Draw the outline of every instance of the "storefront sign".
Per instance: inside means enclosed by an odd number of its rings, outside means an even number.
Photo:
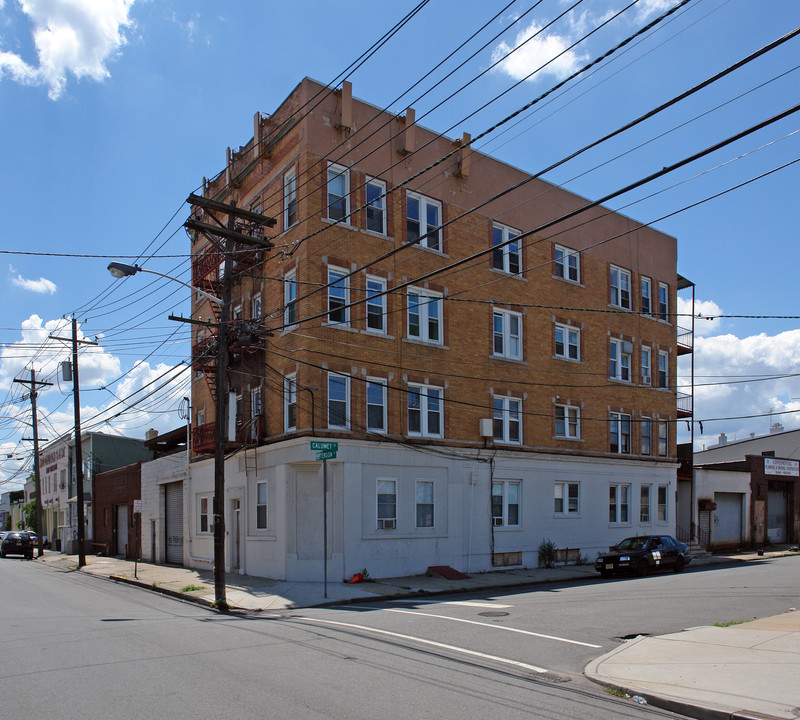
[[[765,474],[792,477],[800,477],[800,461],[771,458],[764,458],[764,470]]]

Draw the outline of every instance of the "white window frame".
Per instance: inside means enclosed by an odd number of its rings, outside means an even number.
[[[669,453],[669,423],[665,420],[657,420],[657,427],[658,436],[657,441],[657,455],[660,457],[667,457]]]
[[[630,512],[630,497],[631,485],[627,483],[611,483],[609,486],[609,524],[614,525],[631,525]]]
[[[412,287],[406,292],[407,306],[407,338],[439,345],[443,345],[443,294],[424,289]],[[412,317],[417,317],[416,334],[412,325]]]
[[[623,268],[611,264],[609,277],[610,285],[610,299],[609,301],[612,306],[630,310],[631,308],[631,272]]]
[[[350,209],[350,184],[349,169],[345,167],[328,162],[326,181],[326,216],[329,220],[349,223]],[[344,186],[342,195],[336,194],[331,192],[331,183],[341,177],[343,180]],[[332,208],[343,202],[343,212],[341,217],[337,217],[338,212],[331,213]]]
[[[649,417],[642,417],[640,423],[640,440],[641,454],[643,455],[652,456],[652,419]]]
[[[522,418],[522,398],[494,395],[493,400],[493,441],[509,444],[522,444],[523,437]]]
[[[567,439],[580,439],[580,407],[571,405],[562,405],[560,404],[555,406],[555,433],[556,437]]]
[[[658,351],[658,388],[663,389],[669,389],[669,353],[666,351]]]
[[[631,415],[626,413],[616,412],[611,412],[609,422],[609,452],[617,454],[631,454]],[[616,435],[617,440],[615,450],[613,439]]]
[[[381,530],[396,529],[397,525],[397,479],[393,478],[378,477],[376,480],[376,527]],[[392,490],[392,492],[381,492],[381,490]]]
[[[658,282],[659,297],[658,300],[659,304],[658,311],[658,319],[665,322],[669,322],[669,287],[667,283]]]
[[[262,312],[262,307],[261,296],[259,292],[251,297],[250,306],[250,316],[252,320],[261,320]]]
[[[350,429],[350,376],[344,373],[328,372],[327,387],[327,427],[331,429]],[[334,411],[333,404],[344,404],[344,423],[342,424],[331,422],[332,415]],[[332,388],[337,387],[344,387],[344,398],[332,398]]]
[[[435,228],[436,232],[426,237],[418,244],[422,247],[442,252],[442,203],[436,200],[414,192],[407,191],[405,215],[406,221],[406,241],[414,244],[418,238],[425,236]],[[438,225],[428,224],[428,207],[436,209],[438,217]],[[415,219],[410,217],[410,202],[417,202],[419,217]],[[412,238],[411,227],[412,223],[416,225],[416,237]]]
[[[284,200],[283,204],[284,226],[285,231],[298,222],[297,215],[297,193],[296,172],[295,168],[290,168],[283,176]]]
[[[640,505],[639,522],[643,524],[650,524],[652,521],[651,512],[652,502],[652,484],[642,484],[640,488]]]
[[[418,437],[430,437],[439,438],[444,437],[443,388],[429,385],[409,383],[407,395],[407,413],[408,435]],[[412,411],[419,414],[419,430],[412,430]],[[431,429],[431,421],[433,417],[438,417],[439,432]],[[414,403],[415,398],[418,398],[418,408]]]
[[[580,254],[576,251],[560,245],[554,245],[554,264],[555,276],[571,282],[580,283]]]
[[[433,480],[425,479],[417,479],[415,482],[415,527],[422,529],[435,527],[435,484]],[[428,517],[425,516],[426,510],[429,506]],[[427,492],[429,489],[429,497]],[[421,510],[423,514],[421,518]]]
[[[632,342],[611,338],[609,344],[609,377],[620,382],[631,382],[632,349]]]
[[[579,328],[563,323],[555,323],[555,356],[558,358],[575,361],[581,361],[580,342],[580,336],[581,332]]]
[[[291,374],[284,377],[284,431],[289,432],[297,429],[297,391],[296,374]]]
[[[492,268],[513,275],[522,275],[522,267],[521,248],[519,240],[520,231],[499,223],[493,223],[492,230],[493,253],[492,258]]]
[[[197,494],[197,535],[211,535],[213,532],[213,496],[209,493]],[[205,529],[203,529],[203,520],[205,517]]]
[[[367,331],[377,333],[386,334],[387,330],[387,295],[381,293],[385,293],[387,287],[387,283],[386,279],[374,276],[367,276],[366,281],[366,315],[365,322]],[[374,322],[379,318],[379,326],[375,327],[371,326],[370,322]],[[377,308],[379,312],[374,311]]]
[[[291,270],[284,275],[283,287],[284,291],[284,324],[288,326],[294,326],[297,322],[297,285],[296,270]]]
[[[329,265],[327,271],[327,323],[331,325],[337,325],[349,328],[350,322],[350,281],[348,270]],[[341,312],[343,320],[332,320],[332,314]]]
[[[260,420],[263,410],[263,390],[261,385],[250,388],[250,420],[248,433],[250,440],[258,440],[260,432]]]
[[[257,530],[268,530],[268,490],[267,481],[260,481],[255,483],[255,503],[256,523],[255,525]]]
[[[386,183],[384,181],[373,178],[367,178],[366,185],[365,230],[386,236],[387,232]],[[376,229],[370,225],[377,215],[380,221],[380,229]],[[377,189],[377,194],[371,196]]]
[[[373,433],[387,433],[387,381],[381,378],[367,377],[365,386],[366,412],[366,417],[365,419],[367,431]],[[370,409],[379,407],[381,412],[381,421],[380,426],[374,425],[371,421],[371,416]],[[376,398],[376,391],[379,391],[380,397]],[[379,403],[374,402],[379,399]]]
[[[656,512],[656,519],[657,523],[662,524],[668,523],[668,502],[669,500],[668,485],[664,484],[659,484],[657,487]]]
[[[518,480],[494,480],[492,483],[491,494],[492,525],[496,527],[521,527],[521,512],[522,508],[521,497],[522,482]],[[510,502],[513,488],[517,502]],[[499,488],[501,495],[495,492]],[[499,496],[500,502],[495,501]]]
[[[556,481],[554,487],[554,514],[558,516],[580,516],[580,482]]]
[[[641,310],[642,314],[653,315],[652,278],[643,275],[641,278]]]
[[[503,309],[493,308],[492,329],[492,352],[494,357],[516,360],[522,360],[523,354],[523,325],[521,313]],[[514,321],[516,321],[517,333],[514,333],[513,328]]]
[[[652,386],[652,348],[648,346],[642,346],[640,355],[641,385],[646,386]]]

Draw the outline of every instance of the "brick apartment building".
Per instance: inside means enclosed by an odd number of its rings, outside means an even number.
[[[445,564],[470,573],[500,566],[536,566],[539,543],[546,539],[589,556],[629,534],[676,531],[676,422],[692,411],[676,394],[677,355],[691,352],[691,336],[675,325],[676,292],[691,285],[677,275],[677,240],[599,206],[542,230],[537,229],[586,205],[587,200],[536,178],[495,200],[497,193],[531,178],[527,173],[471,149],[468,136],[454,141],[415,124],[413,109],[397,117],[352,98],[349,82],[334,91],[305,78],[272,116],[255,115],[253,139],[229,154],[226,172],[204,184],[204,197],[270,216],[278,222],[262,231],[272,250],[239,243],[234,262],[229,376],[235,420],[226,467],[227,567],[248,574],[299,580],[322,579],[322,466],[309,449],[309,438],[338,441],[338,457],[328,463],[328,578],[337,581],[365,568],[374,576],[404,575]],[[213,329],[196,324],[192,391],[193,429],[188,531],[193,565],[206,566],[211,562],[215,386]],[[212,233],[193,233],[193,285],[218,295],[223,254]],[[217,307],[195,293],[192,317],[218,319]],[[262,229],[242,224],[237,228],[260,238]],[[196,207],[192,219],[210,223],[209,215]]]

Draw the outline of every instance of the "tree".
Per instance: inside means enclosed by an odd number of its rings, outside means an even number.
[[[22,516],[22,520],[18,521],[18,529],[33,528],[36,524],[36,507],[35,500],[32,500],[22,506],[21,510]]]

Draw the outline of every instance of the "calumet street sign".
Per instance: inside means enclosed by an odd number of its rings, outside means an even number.
[[[337,455],[338,447],[338,442],[328,441],[310,441],[310,449],[313,451],[317,451],[316,460],[319,461],[335,459]]]

